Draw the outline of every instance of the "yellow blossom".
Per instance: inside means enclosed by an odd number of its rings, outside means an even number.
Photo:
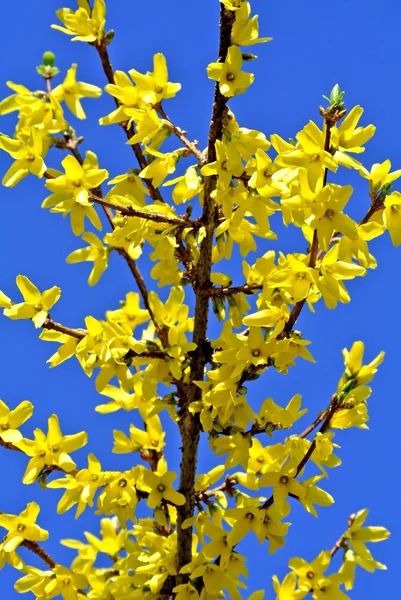
[[[28,484],[34,483],[41,474],[44,468],[54,465],[67,472],[71,472],[75,469],[76,465],[69,455],[69,452],[72,452],[86,445],[88,437],[86,432],[81,432],[76,434],[63,436],[60,429],[59,421],[57,415],[52,415],[48,420],[48,432],[47,436],[41,429],[35,429],[34,434],[34,440],[25,439],[15,442],[15,445],[23,452],[31,457],[23,477],[23,483]]]
[[[8,530],[8,532],[3,542],[5,552],[12,552],[22,543],[26,540],[31,541],[42,541],[48,539],[49,533],[35,524],[40,511],[39,505],[34,502],[30,502],[22,513],[18,516],[7,514],[0,514],[0,526]]]
[[[94,5],[92,10],[89,0],[77,0],[79,7],[75,12],[68,8],[62,8],[56,11],[56,15],[65,27],[58,25],[52,25],[52,28],[59,30],[69,35],[73,35],[72,41],[93,42],[102,40],[104,35],[106,9],[105,0],[94,0]]]
[[[46,187],[54,192],[44,200],[42,204],[42,208],[51,208],[51,212],[59,212],[65,215],[70,213],[71,223],[72,229],[75,235],[81,235],[84,230],[84,220],[86,216],[96,228],[101,230],[102,226],[98,215],[89,199],[89,191],[98,186],[108,177],[108,172],[104,169],[99,169],[98,166],[97,158],[93,153],[87,152],[85,161],[82,166],[74,156],[67,156],[61,163],[65,171],[64,174],[57,172],[57,176],[46,181]]]
[[[5,187],[13,187],[30,173],[42,178],[46,168],[43,158],[44,151],[43,144],[43,136],[38,128],[32,127],[28,137],[24,139],[13,139],[0,134],[0,148],[8,153],[15,161],[4,176],[2,182]]]
[[[161,53],[156,53],[153,58],[154,72],[148,72],[144,75],[133,69],[130,70],[129,73],[132,79],[136,84],[142,100],[152,105],[159,103],[163,99],[173,98],[181,88],[181,84],[168,82],[168,71],[165,56]]]
[[[228,48],[227,56],[224,62],[217,62],[209,64],[207,68],[208,77],[213,80],[218,81],[221,94],[227,97],[231,97],[241,93],[244,93],[254,80],[254,75],[250,73],[241,72],[242,64],[242,56],[241,51],[237,46],[233,45]]]
[[[19,319],[31,319],[37,329],[41,327],[48,317],[49,311],[59,299],[61,294],[61,289],[55,286],[41,293],[31,281],[26,276],[18,275],[16,279],[16,284],[24,298],[24,302],[12,305],[10,308],[4,308],[4,315],[14,320]]]
[[[96,98],[100,96],[102,92],[100,88],[94,85],[82,82],[76,82],[76,76],[77,64],[73,64],[67,72],[64,82],[56,87],[52,92],[53,95],[58,102],[64,101],[73,114],[80,119],[84,119],[87,118],[80,102],[81,98],[87,97]]]
[[[4,402],[0,399],[0,438],[7,443],[14,443],[20,441],[23,437],[18,428],[32,416],[33,410],[33,405],[28,401],[22,401],[15,409],[10,410]]]
[[[144,471],[143,476],[143,480],[149,490],[149,495],[147,499],[147,505],[152,508],[160,505],[163,499],[176,505],[183,505],[185,502],[185,497],[180,493],[175,490],[172,486],[172,482],[176,479],[177,475],[171,471],[167,471],[167,464],[162,458],[158,464],[158,469],[154,472],[147,470]]]
[[[256,15],[250,18],[251,8],[249,2],[243,2],[241,6],[235,11],[235,20],[232,28],[231,37],[231,43],[237,46],[247,46],[270,41],[273,39],[271,38],[259,38],[258,16]]]
[[[90,261],[94,263],[93,267],[90,273],[88,280],[89,285],[93,286],[98,282],[103,272],[107,269],[109,256],[112,249],[108,246],[104,246],[100,239],[93,232],[87,232],[82,235],[82,239],[90,245],[87,247],[75,250],[67,256],[66,261],[69,264],[73,264],[85,261]]]

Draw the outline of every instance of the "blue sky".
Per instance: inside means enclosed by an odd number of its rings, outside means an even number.
[[[380,267],[348,285],[353,301],[331,312],[320,303],[314,316],[305,310],[298,322],[318,364],[301,363],[285,377],[269,371],[262,379],[248,387],[256,405],[268,395],[282,405],[299,392],[310,411],[299,427],[305,426],[327,405],[342,372],[341,349],[362,338],[369,361],[383,349],[387,355],[374,382],[370,406],[370,431],[352,430],[336,434],[342,466],[333,470],[322,486],[336,498],[333,507],[321,509],[318,521],[295,506],[291,515],[292,524],[285,549],[272,557],[252,538],[241,549],[248,555],[249,591],[267,588],[266,599],[272,598],[271,573],[285,575],[290,555],[313,559],[322,548],[331,548],[346,526],[348,515],[362,508],[370,507],[369,524],[391,528],[391,539],[371,549],[376,559],[388,565],[388,571],[370,575],[360,570],[352,596],[353,600],[391,596],[398,583],[396,562],[401,545],[400,521],[396,513],[400,491],[399,476],[399,391],[401,255],[385,235],[372,243],[371,249]],[[253,12],[260,15],[260,35],[274,37],[273,42],[256,47],[259,60],[249,65],[257,79],[246,95],[235,98],[231,105],[241,126],[292,138],[311,118],[319,123],[318,106],[336,82],[346,91],[346,108],[359,104],[364,107],[363,125],[374,123],[378,129],[362,158],[365,167],[390,157],[394,169],[401,168],[399,146],[401,124],[397,105],[401,90],[399,59],[401,52],[400,20],[401,8],[398,1],[338,0],[334,5],[315,0],[252,1]],[[216,59],[219,3],[215,0],[133,3],[129,0],[108,1],[108,27],[117,30],[110,52],[114,67],[126,71],[132,67],[142,72],[152,69],[152,54],[162,51],[167,57],[171,81],[181,81],[182,91],[164,106],[171,119],[205,148],[214,85],[206,77],[205,66]],[[70,327],[81,327],[87,314],[102,318],[106,309],[116,308],[127,292],[136,288],[123,260],[113,255],[107,272],[97,287],[88,288],[89,265],[67,265],[64,258],[81,244],[71,233],[68,221],[39,207],[46,194],[42,183],[30,177],[12,191],[0,187],[2,259],[0,274],[0,289],[18,299],[14,276],[22,272],[42,290],[58,284],[64,292],[52,316]],[[35,406],[34,415],[23,430],[28,438],[36,426],[45,429],[48,416],[57,412],[64,433],[88,430],[90,444],[73,456],[79,465],[85,464],[87,452],[95,452],[105,469],[130,468],[133,457],[111,455],[113,428],[128,431],[132,413],[116,413],[106,418],[93,410],[102,399],[74,360],[50,371],[46,362],[55,347],[39,340],[31,322],[14,322],[0,318],[1,398],[11,407],[28,398]],[[2,8],[2,60],[0,64],[0,97],[8,96],[7,79],[37,90],[43,85],[35,70],[45,49],[54,51],[62,73],[77,61],[79,80],[104,86],[104,79],[95,50],[88,45],[70,42],[68,37],[50,28],[60,1],[41,2],[6,3]],[[22,455],[1,450],[0,510],[13,513],[22,510],[28,501],[35,500],[42,506],[39,522],[52,533],[45,547],[55,560],[68,565],[75,554],[57,543],[62,538],[82,539],[83,529],[97,534],[99,519],[89,510],[76,522],[72,511],[61,517],[55,513],[60,492],[20,484],[27,459]],[[112,99],[106,94],[99,100],[85,100],[84,106],[89,117],[86,122],[70,121],[85,138],[83,148],[97,152],[101,164],[113,177],[136,165],[119,127],[99,128],[96,120],[113,109]],[[356,186],[349,213],[359,220],[369,208],[368,185],[345,171],[340,180]],[[295,229],[284,230],[278,214],[271,223],[280,240],[270,246],[287,252],[304,251],[305,242]],[[7,567],[0,573],[0,597],[19,598],[12,586],[17,574]],[[170,426],[168,433],[170,467],[177,467],[179,439]],[[16,119],[11,115],[0,120],[0,131],[11,134]],[[47,162],[57,168],[63,154],[55,149]],[[203,451],[199,471],[204,473],[213,463]],[[243,282],[239,257],[233,266],[237,284]],[[0,156],[0,171],[3,175],[11,162],[3,152]],[[141,268],[148,281],[149,262],[144,260]],[[27,561],[40,566],[32,555],[23,554]],[[219,331],[212,318],[210,336]],[[253,263],[255,254],[246,259]]]

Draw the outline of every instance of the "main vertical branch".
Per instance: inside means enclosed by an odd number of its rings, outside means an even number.
[[[209,304],[209,296],[203,292],[210,284],[210,278],[212,263],[212,252],[214,231],[216,226],[216,207],[211,195],[216,186],[216,176],[206,178],[204,193],[204,199],[202,219],[206,233],[200,247],[200,256],[197,268],[195,290],[196,298],[193,340],[197,347],[192,356],[190,382],[180,386],[180,420],[179,425],[182,443],[182,455],[180,475],[180,492],[185,495],[186,503],[178,509],[178,534],[177,563],[178,571],[192,559],[192,527],[183,529],[182,525],[185,520],[193,516],[195,500],[194,485],[200,435],[200,427],[197,419],[189,412],[189,405],[193,402],[201,400],[202,390],[193,383],[204,378],[204,372],[208,357],[207,332]],[[223,126],[222,122],[228,99],[221,94],[218,81],[215,87],[212,115],[208,140],[208,162],[216,161],[215,141],[221,139]],[[224,62],[226,58],[231,39],[231,31],[234,19],[234,12],[228,11],[221,3],[220,20],[219,62]],[[179,576],[179,582],[185,581],[185,576]]]

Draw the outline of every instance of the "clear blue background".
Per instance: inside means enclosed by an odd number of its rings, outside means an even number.
[[[400,549],[399,493],[399,424],[401,415],[399,397],[401,255],[386,235],[370,245],[380,267],[348,285],[353,301],[330,312],[320,302],[315,316],[304,311],[299,323],[318,364],[301,363],[286,376],[279,376],[269,370],[261,380],[249,386],[249,398],[256,407],[267,394],[283,405],[294,393],[301,392],[310,411],[298,428],[305,426],[327,405],[342,371],[341,349],[360,339],[365,340],[368,360],[384,349],[387,356],[374,382],[370,408],[370,431],[340,431],[336,437],[343,466],[332,471],[323,485],[337,501],[331,508],[321,509],[318,521],[294,505],[286,548],[272,557],[253,537],[239,549],[248,555],[249,592],[266,587],[266,598],[273,598],[270,573],[286,574],[288,557],[298,555],[311,560],[323,548],[330,548],[345,528],[349,513],[369,506],[369,523],[385,525],[393,532],[389,541],[372,547],[373,555],[390,569],[373,575],[359,571],[352,599],[393,597],[398,585],[397,561]],[[260,15],[260,35],[275,37],[272,43],[256,46],[259,60],[249,65],[257,79],[246,95],[236,98],[231,104],[241,125],[292,138],[311,118],[319,122],[318,106],[337,81],[346,92],[346,107],[361,104],[365,109],[363,124],[375,123],[377,132],[362,158],[366,167],[390,157],[394,168],[401,168],[399,148],[401,121],[399,117],[401,37],[401,7],[395,0],[338,0],[335,5],[315,0],[252,1],[253,12]],[[67,266],[64,258],[82,243],[72,235],[68,221],[39,207],[46,194],[42,182],[30,177],[13,190],[0,189],[0,223],[2,250],[0,289],[18,300],[14,276],[23,272],[43,290],[57,284],[63,289],[62,298],[52,313],[53,318],[71,327],[81,327],[87,313],[102,318],[106,309],[114,308],[135,285],[123,260],[113,255],[107,272],[94,290],[86,285],[90,264]],[[205,66],[217,57],[219,4],[217,0],[160,2],[108,1],[108,27],[118,31],[109,52],[115,69],[151,70],[153,53],[162,51],[167,57],[171,80],[183,83],[181,93],[164,107],[172,119],[205,147],[214,84],[206,78]],[[31,323],[0,319],[0,397],[11,407],[28,398],[35,406],[35,414],[22,430],[28,438],[36,426],[46,430],[48,416],[57,412],[65,434],[87,429],[90,443],[73,457],[83,467],[89,451],[99,456],[105,469],[130,468],[133,457],[111,455],[113,428],[127,431],[134,413],[116,413],[108,417],[94,412],[94,407],[105,399],[96,394],[93,380],[87,379],[74,359],[51,371],[46,363],[56,346],[40,341]],[[4,83],[8,79],[37,90],[44,84],[35,71],[44,50],[54,50],[62,73],[77,61],[79,80],[103,86],[105,82],[95,50],[88,45],[70,42],[68,37],[49,28],[62,1],[33,2],[26,0],[2,5],[2,58],[0,66],[0,96],[10,94]],[[21,511],[28,501],[37,500],[43,508],[38,522],[52,533],[45,547],[56,561],[68,565],[76,553],[59,545],[59,538],[82,538],[82,529],[98,533],[99,520],[90,509],[76,522],[71,511],[62,517],[55,514],[60,491],[40,489],[38,485],[25,486],[20,482],[27,460],[22,454],[0,450],[1,471],[0,510],[13,513]],[[97,152],[101,164],[114,176],[137,165],[119,127],[99,128],[96,120],[113,109],[113,101],[106,93],[101,100],[83,100],[89,119],[84,122],[70,121],[85,138],[84,148]],[[368,185],[345,170],[339,181],[356,185],[350,211],[359,220],[369,208]],[[279,242],[269,246],[287,252],[304,250],[306,244],[296,229],[284,230],[277,214],[271,225],[279,234]],[[0,574],[0,597],[19,598],[12,586],[18,574],[7,566]],[[170,468],[177,468],[179,439],[169,426],[168,436]],[[0,120],[0,131],[12,134],[15,115]],[[215,462],[203,451],[198,469],[203,473]],[[63,154],[55,149],[46,162],[56,168]],[[11,162],[5,153],[0,154],[0,170],[3,174]],[[23,554],[30,564],[40,565],[35,556]],[[146,277],[150,265],[145,259],[140,265]],[[243,281],[238,258],[236,284]],[[211,338],[218,331],[211,319]]]

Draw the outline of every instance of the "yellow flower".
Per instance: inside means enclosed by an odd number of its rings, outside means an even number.
[[[56,565],[53,570],[56,576],[45,586],[45,593],[47,597],[52,598],[60,595],[65,600],[79,600],[82,598],[82,594],[78,594],[78,590],[85,588],[88,584],[88,581],[85,575],[76,573],[61,565]]]
[[[24,401],[18,405],[15,409],[10,410],[4,402],[0,399],[0,438],[7,443],[14,443],[22,440],[23,436],[17,429],[32,416],[33,410],[33,405],[28,401]]]
[[[144,75],[133,69],[129,71],[130,76],[136,84],[142,100],[147,103],[153,105],[157,104],[163,99],[173,98],[181,88],[181,84],[168,82],[168,71],[165,56],[161,53],[156,53],[153,58],[154,72],[148,72]]]
[[[168,186],[176,184],[172,193],[172,199],[176,204],[180,204],[190,200],[201,193],[203,186],[202,180],[198,175],[195,167],[191,166],[186,170],[185,175],[179,177],[168,181],[163,184],[163,186]]]
[[[15,161],[4,176],[2,182],[5,187],[13,187],[30,173],[31,173],[42,179],[46,166],[42,156],[44,152],[43,145],[43,136],[38,128],[32,127],[30,130],[29,137],[22,140],[13,139],[0,134],[0,148],[8,153]]]
[[[259,38],[258,16],[256,15],[250,18],[251,7],[249,2],[243,2],[241,6],[235,11],[235,21],[232,28],[231,37],[231,44],[238,46],[247,46],[259,43],[271,41],[273,38]]]
[[[291,558],[288,564],[291,569],[298,575],[299,579],[298,584],[299,588],[308,592],[322,581],[328,578],[324,574],[330,563],[331,558],[330,551],[323,551],[310,563],[303,559],[298,557]]]
[[[313,216],[308,221],[308,225],[314,229],[317,229],[318,240],[322,250],[327,251],[331,241],[331,237],[336,230],[353,239],[357,236],[357,223],[347,215],[342,212],[345,206],[349,200],[353,191],[352,186],[339,186],[331,183],[330,188],[330,194],[325,203],[317,203],[311,206]]]
[[[20,593],[25,593],[30,591],[38,597],[43,597],[46,585],[53,579],[54,575],[52,570],[43,571],[37,568],[24,565],[25,576],[20,578],[15,584],[16,591]]]
[[[372,555],[365,545],[366,542],[377,542],[386,540],[390,536],[390,532],[385,527],[362,527],[369,513],[368,509],[364,509],[357,512],[353,517],[351,525],[345,534],[346,539],[348,540],[357,555],[368,561],[372,559]]]
[[[126,295],[125,300],[120,302],[120,308],[116,310],[106,312],[107,321],[115,321],[122,326],[131,334],[137,326],[147,322],[150,319],[148,310],[140,308],[140,298],[138,293],[134,292],[128,292]]]
[[[107,116],[103,117],[99,120],[99,125],[107,125],[121,122],[131,119],[127,111],[128,108],[141,108],[144,104],[141,99],[138,87],[134,86],[127,74],[121,71],[115,71],[114,76],[114,84],[109,84],[104,87],[105,91],[115,97],[119,102],[120,106]]]
[[[293,470],[289,471],[284,467],[283,469],[276,471],[269,471],[262,475],[259,481],[261,487],[266,486],[273,486],[273,492],[274,504],[279,512],[283,515],[285,512],[285,506],[287,497],[290,493],[295,495],[299,498],[303,498],[306,492],[304,487],[293,477],[294,473]]]
[[[160,119],[155,110],[146,106],[146,109],[132,108],[126,108],[125,112],[130,118],[128,125],[130,128],[133,122],[136,127],[136,134],[131,137],[126,143],[132,145],[141,142],[145,145],[155,150],[162,144],[164,140],[172,134],[171,128],[165,120]]]
[[[84,230],[84,220],[86,216],[96,228],[101,230],[102,226],[98,215],[92,204],[89,200],[89,190],[95,188],[101,184],[108,176],[107,170],[98,168],[98,163],[96,155],[87,151],[85,160],[82,167],[75,157],[69,155],[61,162],[66,174],[58,173],[57,177],[46,180],[46,187],[54,193],[47,197],[42,204],[42,208],[51,208],[51,212],[60,212],[64,215],[70,213],[71,224],[74,235],[81,235]]]
[[[34,434],[34,440],[24,439],[15,443],[16,446],[31,458],[27,466],[23,479],[23,483],[30,484],[35,482],[45,467],[54,465],[67,472],[73,471],[76,467],[75,463],[68,454],[86,445],[88,437],[86,432],[81,432],[76,434],[63,436],[60,429],[59,421],[57,415],[53,414],[48,420],[48,432],[47,436],[41,429],[35,429]]]
[[[7,552],[12,552],[22,543],[26,540],[31,541],[40,541],[47,540],[49,536],[48,532],[36,525],[36,520],[40,512],[40,508],[38,504],[34,502],[30,502],[22,513],[18,516],[7,514],[0,514],[0,526],[8,530],[8,533],[3,541],[4,549]]]
[[[46,487],[56,489],[65,488],[66,490],[59,502],[56,510],[60,514],[64,513],[76,504],[78,505],[75,516],[76,519],[83,513],[87,505],[92,507],[94,497],[98,489],[104,486],[106,481],[106,475],[102,470],[100,462],[93,454],[88,454],[88,468],[82,469],[74,475],[66,474],[65,478],[53,480]]]
[[[217,160],[203,166],[201,170],[201,174],[207,176],[218,175],[218,184],[219,188],[224,189],[228,187],[233,176],[238,177],[244,172],[244,168],[242,162],[231,163],[228,158],[225,145],[222,141],[217,140],[215,144],[216,156]]]
[[[281,584],[275,574],[273,577],[273,587],[276,594],[276,600],[300,600],[306,596],[308,592],[304,590],[297,589],[297,578],[295,572],[291,572],[286,575]]]
[[[246,2],[246,0],[220,0],[221,4],[222,4],[229,10],[234,11],[238,11]]]
[[[373,164],[370,173],[366,168],[362,167],[359,171],[359,174],[369,180],[369,186],[372,193],[378,192],[383,186],[391,183],[397,179],[401,176],[401,170],[393,171],[395,172],[390,173],[391,166],[391,162],[387,159],[382,163],[377,163]]]
[[[395,191],[386,197],[384,203],[383,222],[389,232],[393,245],[397,247],[401,244],[401,192]]]
[[[254,327],[274,327],[273,332],[276,337],[284,330],[285,325],[289,318],[290,314],[289,307],[284,303],[280,308],[272,305],[267,309],[264,309],[245,317],[242,321],[244,325]]]
[[[77,64],[73,64],[71,68],[67,72],[64,82],[55,88],[52,93],[58,102],[64,101],[72,113],[79,119],[85,119],[86,116],[79,99],[86,97],[96,98],[100,96],[102,92],[100,88],[94,85],[82,82],[76,82],[76,76]]]
[[[227,97],[231,97],[241,93],[244,93],[254,80],[254,75],[250,73],[241,72],[242,64],[242,54],[239,46],[229,46],[227,56],[224,63],[218,62],[210,63],[207,68],[208,77],[213,80],[218,81],[221,94]]]
[[[319,180],[322,179],[325,167],[336,172],[338,165],[336,159],[328,152],[324,148],[324,142],[325,134],[314,122],[310,121],[296,136],[298,144],[295,148],[284,141],[284,149],[279,136],[272,136],[271,140],[273,145],[279,154],[276,160],[277,164],[283,166],[289,165],[296,167],[303,167],[307,169],[308,178],[311,187],[314,188]]]
[[[113,453],[122,454],[149,450],[157,452],[161,452],[165,444],[164,440],[165,434],[163,431],[158,415],[154,415],[146,420],[146,431],[139,429],[132,424],[130,426],[130,436],[129,438],[122,432],[118,430],[113,430],[114,442]]]
[[[342,165],[349,168],[364,169],[361,164],[353,158],[348,156],[347,153],[350,152],[358,154],[364,152],[365,148],[362,146],[375,134],[376,127],[372,125],[365,127],[356,127],[363,113],[363,109],[359,106],[355,106],[347,115],[343,121],[336,127],[331,127],[330,138],[331,145],[335,150],[334,158]]]
[[[176,593],[175,600],[199,600],[199,594],[195,587],[188,583],[189,584],[182,584],[175,587],[172,591]]]
[[[46,320],[48,316],[49,311],[59,299],[61,294],[60,288],[55,286],[45,291],[41,294],[34,284],[26,277],[22,275],[18,275],[16,279],[16,284],[24,298],[24,302],[13,305],[9,308],[4,309],[4,315],[13,320],[24,319],[31,319],[37,329],[41,327]]]
[[[99,238],[93,232],[87,232],[82,235],[82,239],[91,245],[84,248],[78,249],[74,251],[67,256],[66,261],[69,264],[73,264],[85,261],[93,261],[94,264],[89,276],[88,281],[89,285],[92,286],[96,284],[108,266],[108,260],[112,248],[108,246],[104,246]]]
[[[11,308],[12,304],[13,304],[10,298],[8,297],[0,290],[0,308]]]
[[[363,365],[363,357],[365,347],[363,341],[355,341],[350,350],[344,349],[342,350],[345,368],[345,372],[338,384],[337,393],[340,394],[345,384],[351,379],[355,379],[355,385],[360,386],[370,382],[373,378],[377,371],[377,367],[384,361],[384,352],[380,352],[373,361],[367,365]]]
[[[139,177],[146,179],[151,179],[154,187],[159,187],[167,175],[171,174],[175,171],[177,162],[182,157],[182,151],[175,151],[170,153],[164,154],[150,148],[146,148],[148,153],[156,157],[156,159],[151,162],[140,172]]]
[[[143,480],[145,484],[149,489],[149,495],[147,499],[147,504],[150,508],[154,508],[162,503],[163,499],[175,505],[183,505],[186,501],[184,496],[172,487],[172,483],[177,477],[176,473],[172,471],[167,471],[167,462],[162,458],[158,463],[158,468],[156,472],[145,470],[143,473]]]
[[[50,26],[54,29],[59,30],[69,35],[73,35],[72,41],[94,42],[97,40],[102,40],[104,36],[105,21],[106,9],[105,0],[94,0],[94,5],[92,10],[89,0],[77,0],[80,8],[75,12],[68,8],[62,8],[56,11],[56,15],[65,26],[55,25]]]

